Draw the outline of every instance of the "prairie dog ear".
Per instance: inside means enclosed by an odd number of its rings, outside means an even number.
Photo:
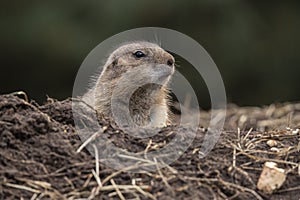
[[[113,62],[111,64],[113,67],[117,65],[118,65],[118,59],[117,59],[113,60]]]
[[[106,80],[112,80],[121,77],[123,73],[125,73],[127,71],[127,67],[124,65],[120,65],[118,61],[120,59],[115,59],[110,63],[103,69],[101,77]]]
[[[122,57],[120,57],[114,60],[115,64],[116,65],[121,66],[128,65],[128,59],[126,62],[126,58]]]

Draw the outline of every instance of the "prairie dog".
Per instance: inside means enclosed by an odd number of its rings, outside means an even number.
[[[173,56],[156,44],[148,42],[132,42],[121,46],[112,52],[108,58],[99,77],[97,78],[95,86],[82,98],[92,105],[98,114],[112,118],[113,120],[121,122],[123,125],[127,123],[131,126],[133,121],[134,126],[161,127],[166,126],[169,120],[169,110],[168,84],[174,72],[174,65],[175,61]],[[118,118],[117,120],[113,118]]]

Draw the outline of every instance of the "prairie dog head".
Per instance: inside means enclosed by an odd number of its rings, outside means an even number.
[[[133,69],[142,71],[142,69],[136,68],[143,65],[156,65],[161,64],[169,66],[169,67],[165,69],[170,69],[170,73],[173,73],[174,69],[174,60],[173,56],[154,43],[144,42],[137,42],[135,43],[130,43],[122,46],[116,49],[109,57],[105,65],[101,75],[101,80],[105,80],[112,81],[119,78],[122,74],[128,71]],[[148,74],[149,76],[154,75],[159,75],[158,72],[152,74]]]
[[[144,42],[133,42],[121,46],[111,53],[105,64],[102,72],[96,83],[95,91],[95,108],[97,112],[107,116],[113,117],[112,112],[112,100],[117,99],[124,102],[118,104],[117,110],[126,112],[129,111],[130,117],[135,124],[139,126],[152,126],[157,127],[166,126],[168,119],[168,95],[167,86],[174,71],[174,60],[173,56],[154,43]],[[128,120],[128,116],[124,115],[123,124]]]

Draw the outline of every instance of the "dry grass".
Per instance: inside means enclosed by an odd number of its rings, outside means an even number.
[[[263,108],[241,108],[235,107],[229,108],[225,128],[218,143],[209,155],[203,159],[199,157],[199,150],[205,134],[205,129],[200,129],[193,143],[185,153],[172,164],[162,168],[165,164],[158,160],[151,160],[147,157],[147,153],[163,147],[174,134],[187,135],[174,127],[167,127],[158,135],[149,139],[134,140],[131,136],[112,126],[106,121],[102,121],[102,129],[89,137],[82,143],[79,139],[72,124],[63,123],[70,117],[65,113],[70,112],[70,101],[61,102],[53,101],[41,107],[37,107],[27,102],[11,96],[1,96],[0,107],[1,140],[10,142],[10,146],[0,146],[1,163],[0,168],[0,196],[4,198],[12,198],[37,200],[42,199],[64,199],[68,200],[83,199],[107,199],[111,198],[128,199],[162,199],[169,198],[180,199],[184,198],[193,199],[197,198],[204,199],[267,199],[300,198],[300,132],[300,104],[273,105]],[[129,151],[134,149],[139,157],[119,154],[122,159],[135,160],[137,164],[118,170],[111,169],[100,162],[98,149],[93,142],[101,134],[108,134],[116,144]],[[276,162],[287,173],[287,179],[282,188],[276,191],[271,195],[263,193],[256,188],[256,184],[264,163],[268,161]],[[155,167],[157,171],[141,171],[137,173],[131,173],[136,169],[150,166]],[[84,148],[90,145],[94,152],[95,157],[91,156]],[[203,127],[209,117],[209,112],[202,116]],[[19,125],[24,125],[20,130]],[[22,130],[22,135],[17,133]]]

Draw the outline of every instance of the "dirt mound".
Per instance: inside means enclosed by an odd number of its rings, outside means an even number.
[[[300,118],[300,104],[273,105],[263,108],[247,108],[229,107],[224,131],[214,149],[205,158],[200,158],[199,151],[205,132],[205,128],[199,130],[190,147],[174,162],[169,166],[153,172],[135,173],[129,172],[134,166],[118,170],[112,169],[101,163],[97,163],[94,157],[84,147],[78,154],[77,150],[83,145],[76,131],[74,125],[70,98],[62,102],[51,99],[44,105],[40,106],[26,101],[13,95],[1,95],[0,103],[0,199],[109,199],[113,198],[128,199],[249,199],[300,199],[300,155],[299,134]],[[145,150],[154,150],[163,146],[172,138],[174,134],[179,134],[183,138],[188,137],[188,129],[177,129],[174,125],[164,128],[152,138],[142,139],[134,138],[107,121],[103,120],[99,122],[104,129],[102,134],[106,134],[115,145],[128,151],[145,153]],[[287,177],[282,187],[270,194],[265,194],[257,189],[256,184],[266,161],[271,161],[277,163],[279,167],[285,169]],[[204,113],[202,122],[204,127],[209,117],[209,113]],[[276,142],[276,151],[269,146],[267,142],[271,140]],[[291,129],[286,129],[287,125]]]

